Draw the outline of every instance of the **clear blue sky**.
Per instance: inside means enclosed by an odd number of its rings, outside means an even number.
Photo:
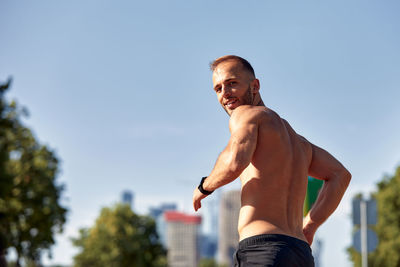
[[[55,149],[62,162],[59,180],[67,185],[64,203],[70,208],[65,233],[59,237],[52,262],[68,263],[75,252],[67,238],[76,235],[78,228],[92,224],[101,207],[118,201],[123,188],[135,191],[135,209],[144,214],[150,205],[156,205],[165,200],[176,201],[184,211],[190,211],[192,191],[202,175],[208,175],[218,154],[226,144],[229,137],[227,116],[219,106],[213,92],[208,62],[224,54],[238,54],[251,62],[261,83],[261,93],[265,104],[290,122],[296,131],[314,143],[325,148],[344,163],[354,175],[350,188],[337,212],[317,233],[324,242],[323,259],[324,266],[350,266],[344,249],[351,243],[350,200],[354,193],[371,191],[385,173],[392,173],[400,160],[400,16],[400,2],[392,0],[380,1],[283,1],[96,1],[1,1],[0,6],[0,80],[5,81],[10,74],[15,80],[7,98],[15,98],[30,110],[31,116],[26,122],[42,142]]]

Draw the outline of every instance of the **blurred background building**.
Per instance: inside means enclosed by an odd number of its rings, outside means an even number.
[[[164,214],[166,225],[166,232],[167,254],[168,266],[173,267],[197,267],[200,259],[200,234],[201,216],[190,215],[175,211],[166,211]]]
[[[201,258],[212,259],[216,256],[217,246],[218,241],[217,236],[214,236],[210,234],[202,234],[201,237],[200,247],[201,251],[200,254]]]
[[[314,259],[315,267],[321,267],[321,257],[323,246],[323,241],[320,239],[316,237],[313,242],[312,245],[312,252]]]
[[[125,204],[128,204],[131,208],[133,211],[133,205],[134,193],[132,191],[128,190],[124,190],[122,193],[121,198],[121,202]]]
[[[212,197],[204,199],[202,207],[203,211],[202,224],[201,249],[201,258],[208,259],[215,259],[217,255],[218,241],[218,227],[219,207],[221,192],[222,191],[218,190],[212,195]]]
[[[173,211],[177,210],[177,205],[174,203],[162,203],[160,206],[156,207],[151,207],[149,213],[149,214],[156,222],[156,226],[157,234],[159,235],[160,241],[164,247],[165,248],[167,247],[166,238],[166,223],[164,215],[164,212],[169,211]]]
[[[221,197],[220,206],[219,229],[218,248],[218,256],[217,260],[219,264],[227,264],[232,267],[233,263],[233,255],[238,245],[239,240],[238,227],[238,221],[241,204],[240,192],[241,191],[237,190],[232,191],[224,192]]]

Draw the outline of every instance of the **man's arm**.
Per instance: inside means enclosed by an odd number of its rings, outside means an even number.
[[[316,146],[311,144],[312,148],[312,160],[309,169],[309,173],[311,176],[325,181],[323,186],[314,205],[305,218],[303,224],[303,232],[307,239],[309,244],[311,245],[315,233],[318,227],[332,214],[339,204],[348,185],[351,179],[351,174],[342,164],[326,151]]]
[[[231,114],[230,125],[231,137],[225,149],[221,152],[211,173],[204,182],[203,188],[208,191],[212,191],[235,180],[250,163],[257,144],[258,130],[257,112],[253,111],[250,107],[240,106]],[[193,205],[196,212],[201,206],[201,200],[207,196],[203,194],[196,188],[193,194]]]

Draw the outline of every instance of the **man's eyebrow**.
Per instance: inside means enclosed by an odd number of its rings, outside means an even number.
[[[222,82],[222,83],[226,83],[232,80],[235,80],[237,78],[233,77],[232,78],[228,78],[223,81]],[[214,88],[214,90],[219,86],[220,86],[221,83],[216,84],[213,88]]]
[[[234,77],[230,78],[228,78],[223,81],[223,83],[228,83],[233,80],[236,80],[236,78]]]
[[[216,90],[218,86],[219,88],[220,84],[215,84],[217,85],[213,86],[213,89]]]

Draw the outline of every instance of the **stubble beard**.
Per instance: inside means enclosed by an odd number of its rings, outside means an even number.
[[[251,91],[251,87],[249,86],[244,97],[243,104],[244,105],[253,105],[254,97],[254,96]]]
[[[242,98],[239,98],[239,101],[242,103],[239,105],[253,105],[254,97],[251,91],[251,89],[250,84],[245,94]],[[223,108],[228,115],[231,116],[231,112],[230,114],[228,110],[224,105]]]

